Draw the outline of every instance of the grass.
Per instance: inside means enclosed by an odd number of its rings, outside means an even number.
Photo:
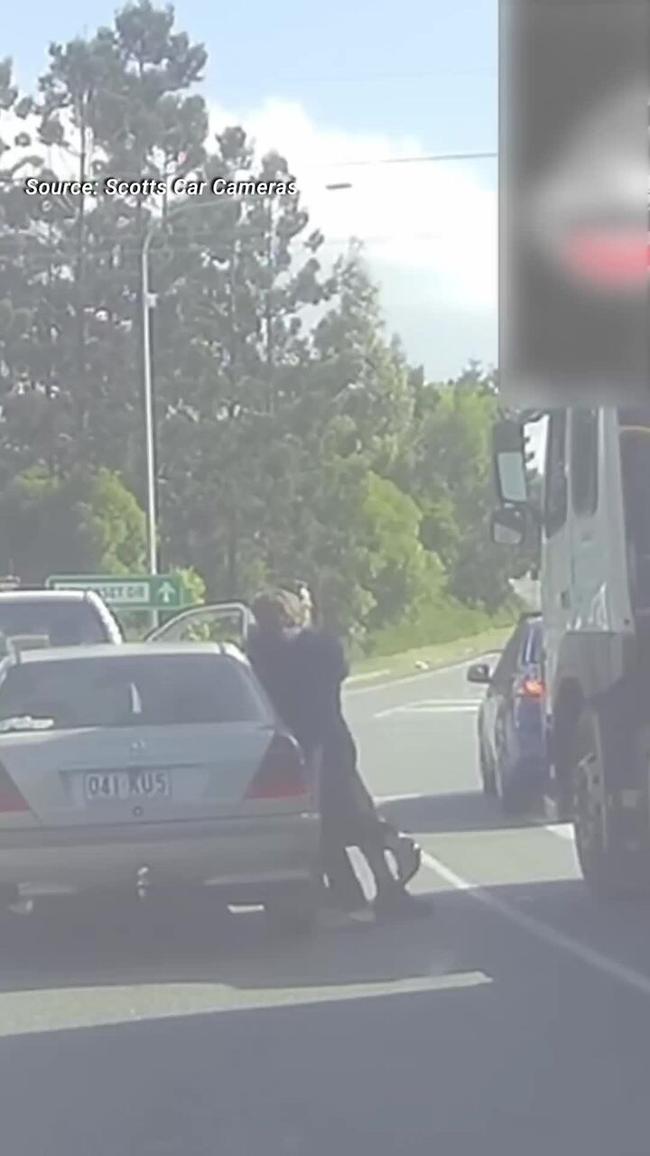
[[[434,644],[385,657],[376,656],[353,663],[351,669],[351,677],[368,676],[368,682],[373,674],[386,680],[403,677],[418,672],[418,663],[426,663],[429,669],[435,669],[480,656],[488,652],[501,649],[512,632],[513,625],[502,627],[496,627],[489,630],[450,642]]]

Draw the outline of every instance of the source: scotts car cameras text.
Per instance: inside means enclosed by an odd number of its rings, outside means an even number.
[[[82,180],[48,180],[33,176],[25,179],[24,193],[31,196],[138,196],[142,197],[170,195],[189,196],[278,196],[295,195],[298,191],[297,183],[294,179],[278,180],[238,180],[219,176],[209,180],[186,177],[174,177],[168,180],[147,177],[136,180],[126,180],[112,177]]]

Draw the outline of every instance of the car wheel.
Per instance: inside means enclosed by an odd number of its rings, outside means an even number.
[[[506,817],[515,817],[522,814],[527,808],[528,801],[526,792],[516,775],[505,776],[501,764],[496,769],[496,790],[502,812]]]
[[[482,740],[479,738],[479,761],[483,790],[484,794],[491,796],[496,796],[496,784],[494,771],[489,765]]]

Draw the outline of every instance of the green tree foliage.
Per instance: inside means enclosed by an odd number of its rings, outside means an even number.
[[[63,480],[36,467],[7,484],[0,495],[0,572],[17,574],[30,583],[42,583],[50,574],[101,573],[117,574],[142,573],[144,566],[146,536],[144,516],[135,499],[116,475],[102,469],[93,475],[83,470],[75,471]]]
[[[0,566],[37,581],[55,571],[140,571],[145,564],[143,515],[145,478],[142,390],[140,260],[144,237],[151,228],[150,272],[157,303],[152,313],[162,567],[188,572],[195,597],[248,598],[260,584],[297,574],[310,581],[326,620],[368,644],[383,631],[443,631],[443,620],[483,624],[510,596],[508,581],[524,565],[524,555],[495,550],[488,540],[487,523],[491,507],[490,430],[497,413],[496,378],[472,362],[455,383],[431,383],[408,362],[398,339],[385,332],[379,296],[356,240],[330,270],[322,258],[323,236],[300,195],[170,196],[170,177],[291,182],[291,161],[274,152],[260,158],[243,126],[230,126],[211,140],[202,86],[206,51],[176,26],[174,10],[140,0],[118,10],[111,24],[85,37],[50,46],[48,66],[32,95],[18,93],[8,60],[0,65]],[[162,195],[25,196],[21,183],[26,173],[52,177],[162,181]]]

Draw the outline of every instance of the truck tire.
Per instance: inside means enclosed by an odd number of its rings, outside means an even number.
[[[602,899],[650,897],[650,851],[648,841],[647,801],[640,813],[641,829],[636,833],[631,822],[626,828],[626,816],[615,808],[611,791],[612,744],[606,744],[603,718],[595,708],[584,706],[574,734],[572,765],[572,778],[574,793],[574,826],[576,850],[583,878],[593,893]]]

